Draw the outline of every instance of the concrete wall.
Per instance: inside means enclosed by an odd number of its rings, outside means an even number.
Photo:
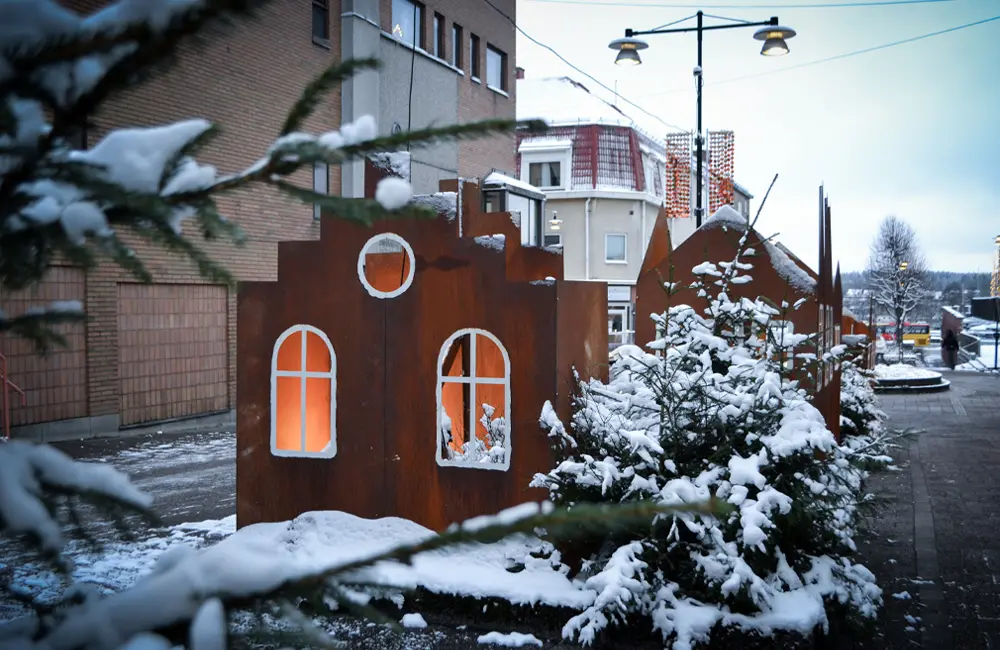
[[[545,234],[561,234],[563,241],[564,272],[567,280],[596,279],[612,282],[634,282],[637,278],[657,214],[658,207],[642,200],[610,198],[591,198],[590,203],[590,263],[588,272],[586,261],[586,198],[560,199],[550,197],[546,200]],[[626,264],[605,262],[605,237],[606,233],[623,233],[627,235]],[[563,222],[559,231],[552,231],[548,222],[554,209]]]

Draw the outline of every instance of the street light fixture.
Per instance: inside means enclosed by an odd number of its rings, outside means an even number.
[[[552,231],[557,231],[561,229],[562,220],[557,218],[557,211],[554,210],[552,213],[552,217],[549,221],[550,229]]]
[[[705,14],[699,10],[695,15],[672,24],[683,22],[693,17],[697,19],[696,27],[665,28],[666,26],[644,31],[626,29],[624,38],[613,40],[608,48],[619,51],[614,62],[619,65],[641,65],[639,51],[647,48],[649,44],[635,37],[644,35],[697,32],[697,65],[694,69],[697,94],[697,131],[695,139],[696,149],[696,190],[695,210],[696,226],[701,227],[703,219],[703,155],[704,139],[702,135],[702,92],[703,82],[702,47],[704,31],[730,29],[744,27],[762,27],[753,34],[755,39],[765,41],[760,54],[771,57],[787,54],[789,50],[786,40],[795,36],[796,32],[791,28],[780,26],[777,17],[772,17],[768,21],[752,22],[714,16],[709,16],[732,22],[724,24],[704,26],[703,19]]]

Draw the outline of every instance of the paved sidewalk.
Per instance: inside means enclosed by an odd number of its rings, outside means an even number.
[[[878,648],[1000,648],[1000,377],[969,373],[945,372],[945,378],[952,382],[951,390],[942,393],[880,396],[893,428],[916,430],[912,437],[893,453],[900,471],[880,473],[872,478],[872,490],[886,502],[860,549],[885,590],[886,610],[877,635],[865,647]]]

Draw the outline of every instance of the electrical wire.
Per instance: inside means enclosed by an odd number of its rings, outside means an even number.
[[[866,2],[857,1],[853,2],[798,3],[790,4],[699,4],[664,2],[657,3],[621,2],[606,0],[531,0],[537,2],[560,4],[591,5],[629,7],[660,8],[733,9],[737,10],[746,9],[816,9],[839,8],[856,8],[939,3],[946,2],[952,2],[956,0],[873,0]]]
[[[802,63],[752,74],[710,82],[705,85],[709,86],[720,85],[789,71],[848,58],[905,44],[965,29],[1000,20],[1000,15],[977,21],[896,41]],[[687,89],[675,89],[643,95],[645,97],[652,97],[678,93],[687,91]]]
[[[554,54],[559,60],[577,72],[583,75],[604,89],[612,93],[626,103],[669,128],[686,132],[692,130],[669,123],[619,94],[619,93],[585,71],[570,62],[552,47],[539,41],[528,34],[518,25],[514,19],[489,0],[483,0],[492,8],[512,24],[518,32],[530,41]]]

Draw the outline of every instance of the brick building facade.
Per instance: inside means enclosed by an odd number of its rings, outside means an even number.
[[[175,67],[106,104],[85,140],[93,146],[109,129],[163,124],[194,117],[208,118],[221,128],[218,137],[198,155],[200,161],[215,165],[222,175],[244,169],[265,153],[303,87],[339,57],[376,55],[386,63],[384,70],[352,81],[326,98],[305,125],[311,132],[331,130],[366,113],[376,116],[381,134],[393,131],[392,112],[409,116],[438,115],[437,124],[513,115],[514,26],[484,1],[441,0],[420,5],[424,37],[416,50],[393,36],[393,13],[410,0],[273,0],[254,19],[208,29],[198,45],[184,45]],[[143,285],[113,264],[104,263],[89,273],[70,266],[54,267],[39,286],[16,294],[0,295],[0,305],[9,316],[54,300],[80,300],[91,319],[87,325],[67,327],[69,347],[39,359],[29,343],[4,336],[0,341],[0,351],[7,357],[9,379],[25,391],[26,407],[14,395],[12,411],[13,436],[50,439],[113,434],[123,427],[230,411],[235,405],[236,326],[235,290],[205,282],[190,262],[130,237],[129,242],[154,276],[154,283]],[[313,210],[260,186],[218,197],[221,212],[241,225],[247,236],[246,246],[197,242],[241,280],[272,280],[276,278],[277,241],[317,239],[320,227]],[[482,177],[494,167],[513,166],[514,150],[512,135],[426,149],[428,158],[452,157],[456,164],[429,166],[438,175],[412,178],[418,191],[448,176]],[[487,43],[504,54],[509,93],[471,80],[470,34],[481,34],[480,67],[485,71]],[[301,170],[291,180],[300,185],[317,187],[325,176],[329,192],[359,197],[357,166],[324,170]],[[433,56],[435,16],[462,26],[459,66]],[[417,60],[426,61],[455,78],[443,88],[426,78],[407,78]],[[99,0],[62,0],[84,15],[105,4]],[[454,99],[454,120],[440,120],[440,107],[449,92]],[[513,19],[515,0],[494,1],[495,5]],[[397,49],[410,53],[402,68],[390,54]],[[401,101],[399,75],[406,74],[407,96]],[[453,52],[450,28],[443,31],[447,52]],[[408,120],[411,128],[423,126],[420,120]]]

